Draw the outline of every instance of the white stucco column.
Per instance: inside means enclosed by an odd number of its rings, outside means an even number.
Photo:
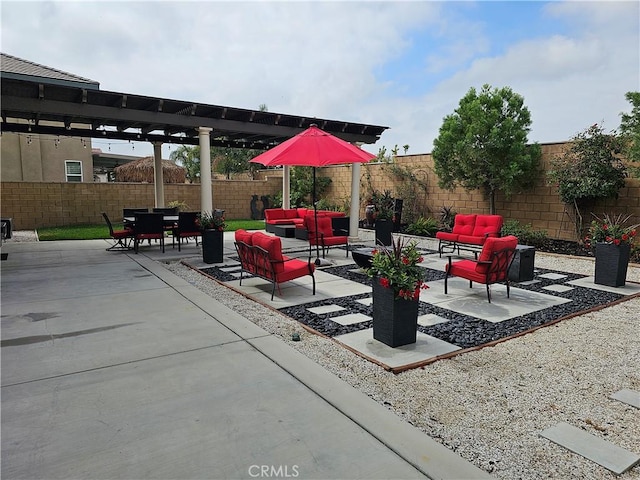
[[[283,173],[282,196],[282,209],[289,209],[290,207],[290,166],[286,164],[283,168]]]
[[[160,208],[165,206],[164,191],[164,186],[162,162],[162,142],[153,142],[154,152],[154,182],[155,204],[156,207]]]
[[[361,163],[357,162],[352,164],[351,191],[350,217],[349,228],[349,242],[358,240],[359,213],[360,209],[359,200],[360,180],[361,172]]]
[[[213,201],[211,177],[211,163],[210,140],[210,133],[213,128],[205,127],[199,127],[198,130],[199,134],[200,152],[200,170],[201,192],[201,212],[213,212]]]

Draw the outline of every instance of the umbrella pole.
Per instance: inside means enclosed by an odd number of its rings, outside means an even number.
[[[312,198],[314,209],[315,237],[316,235],[316,249],[317,257],[315,261],[315,265],[320,265],[321,262],[319,256],[319,246],[318,223],[317,215],[316,194],[316,167],[313,167],[313,185]]]

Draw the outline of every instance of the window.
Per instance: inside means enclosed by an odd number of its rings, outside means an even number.
[[[82,182],[82,161],[65,160],[66,178],[66,182]]]

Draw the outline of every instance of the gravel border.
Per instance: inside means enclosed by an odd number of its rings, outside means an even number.
[[[541,431],[560,422],[566,422],[633,452],[640,453],[640,415],[637,409],[608,397],[622,388],[640,390],[640,297],[604,309],[571,318],[494,346],[460,355],[399,374],[393,374],[349,351],[328,338],[308,332],[295,320],[253,301],[180,263],[165,264],[169,270],[285,342],[472,463],[501,479],[585,478],[630,480],[640,478],[640,465],[619,476],[539,436]],[[593,275],[593,259],[536,253],[536,267],[588,275]],[[640,282],[640,267],[630,264],[628,281]],[[292,342],[292,333],[300,333],[301,341]]]

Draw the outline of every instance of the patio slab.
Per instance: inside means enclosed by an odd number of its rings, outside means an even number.
[[[611,398],[627,404],[640,409],[640,392],[628,389],[623,389],[611,395]]]
[[[399,371],[410,366],[426,362],[436,357],[453,352],[461,348],[420,332],[417,333],[416,343],[399,347],[393,348],[373,338],[373,329],[369,328],[351,333],[332,337],[337,341],[355,350],[360,354],[376,362],[388,370]]]
[[[640,462],[640,455],[630,452],[615,445],[605,440],[590,434],[565,422],[562,422],[544,430],[540,435],[604,467],[618,475],[620,475]]]

